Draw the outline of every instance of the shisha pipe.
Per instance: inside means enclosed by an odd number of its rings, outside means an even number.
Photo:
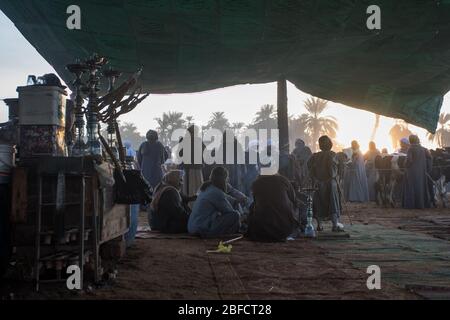
[[[304,191],[307,195],[307,224],[305,228],[305,236],[308,237],[312,238],[316,237],[316,233],[315,228],[312,221],[313,221],[313,197],[314,193],[319,189],[314,188],[310,187],[312,188],[303,188],[302,191]]]
[[[97,75],[98,71],[107,63],[106,59],[95,54],[91,59],[85,62],[90,74],[86,90],[88,93],[89,100],[87,108],[87,128],[88,136],[87,151],[92,155],[102,155],[102,150],[101,145],[98,138],[97,131],[99,126],[98,111],[98,96],[97,92],[100,90],[98,88],[99,78]]]
[[[75,79],[73,83],[75,90],[76,95],[75,102],[75,121],[74,123],[76,135],[76,139],[72,151],[72,155],[78,156],[82,156],[85,150],[84,135],[84,129],[85,123],[84,118],[85,110],[83,107],[83,98],[81,94],[82,90],[81,89],[83,85],[82,78],[83,74],[88,70],[86,65],[82,64],[77,60],[75,64],[70,64],[66,66],[67,70],[75,75]]]

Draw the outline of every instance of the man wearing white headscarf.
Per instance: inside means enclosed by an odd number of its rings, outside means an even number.
[[[187,232],[187,226],[190,210],[187,204],[189,200],[193,200],[193,198],[188,198],[182,195],[180,191],[183,184],[183,172],[180,170],[173,170],[164,175],[161,183],[156,187],[150,208],[149,217],[149,224],[151,229],[165,233],[183,233]]]

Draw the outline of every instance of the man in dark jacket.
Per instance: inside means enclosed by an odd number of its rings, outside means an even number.
[[[415,135],[411,135],[409,138],[410,146],[408,150],[405,164],[406,172],[404,179],[403,192],[402,207],[406,209],[417,209],[430,208],[431,200],[430,196],[431,194],[429,181],[427,175],[431,172],[432,166],[432,159],[428,150],[420,145],[420,139]]]
[[[180,192],[182,185],[182,171],[178,170],[174,170],[167,173],[163,178],[163,180],[156,188],[150,208],[149,221],[152,230],[160,231],[164,233],[183,233],[187,232],[187,226],[190,210],[187,205],[188,201],[193,200],[182,195]]]
[[[331,219],[333,225],[332,230],[335,231],[343,231],[344,227],[339,221],[341,210],[341,201],[338,183],[338,161],[335,153],[331,149],[333,145],[331,139],[327,136],[323,136],[319,138],[319,146],[322,151],[313,154],[308,163],[310,174],[314,184],[318,189],[314,196],[313,203],[313,212],[321,219]]]
[[[294,232],[298,224],[296,218],[298,215],[297,211],[295,191],[289,180],[279,174],[274,175],[260,175],[253,184],[252,187],[254,202],[251,207],[248,219],[248,236],[251,240],[258,241],[266,241],[270,242],[283,241]]]

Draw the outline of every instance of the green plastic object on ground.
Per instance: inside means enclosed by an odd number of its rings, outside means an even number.
[[[144,70],[141,81],[145,91],[153,93],[170,93],[193,92],[240,84],[272,82],[284,77],[303,91],[322,98],[392,117],[400,118],[434,132],[443,100],[443,96],[450,88],[450,1],[388,0],[367,1],[363,0],[194,0],[19,0],[1,0],[0,8],[14,23],[23,35],[54,68],[68,84],[72,78],[64,66],[78,58],[84,58],[95,52],[108,58],[111,66],[130,74],[143,66]],[[68,30],[66,23],[68,17],[67,8],[75,3],[81,8],[81,30]],[[381,30],[368,30],[366,23],[368,18],[367,7],[373,4],[379,5],[381,12]]]
[[[216,250],[207,250],[207,253],[231,253],[232,249],[233,246],[231,244],[227,245],[226,245],[221,241],[220,241]]]

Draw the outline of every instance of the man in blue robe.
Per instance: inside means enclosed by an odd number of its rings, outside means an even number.
[[[188,223],[188,232],[205,237],[215,237],[225,235],[235,234],[239,232],[240,228],[240,222],[241,218],[239,212],[233,208],[231,197],[227,194],[228,184],[228,173],[225,168],[220,166],[214,168],[211,173],[210,180],[206,182],[201,186],[199,195],[194,204]]]
[[[375,167],[375,158],[381,154],[377,148],[375,142],[371,141],[369,144],[369,149],[364,156],[365,163],[365,167],[366,171],[368,184],[369,196],[370,201],[376,201],[376,196],[375,185],[378,179],[378,173]]]
[[[167,152],[162,143],[158,140],[158,136],[157,132],[153,130],[149,130],[146,135],[147,141],[142,143],[137,154],[138,163],[144,177],[149,183],[153,189],[162,181],[163,173],[162,166],[168,158]]]
[[[352,152],[352,156],[351,161],[348,166],[344,183],[345,185],[345,192],[346,200],[350,202],[369,202],[369,196],[368,185],[363,156],[360,150],[359,145],[357,141],[352,141],[351,146]]]

